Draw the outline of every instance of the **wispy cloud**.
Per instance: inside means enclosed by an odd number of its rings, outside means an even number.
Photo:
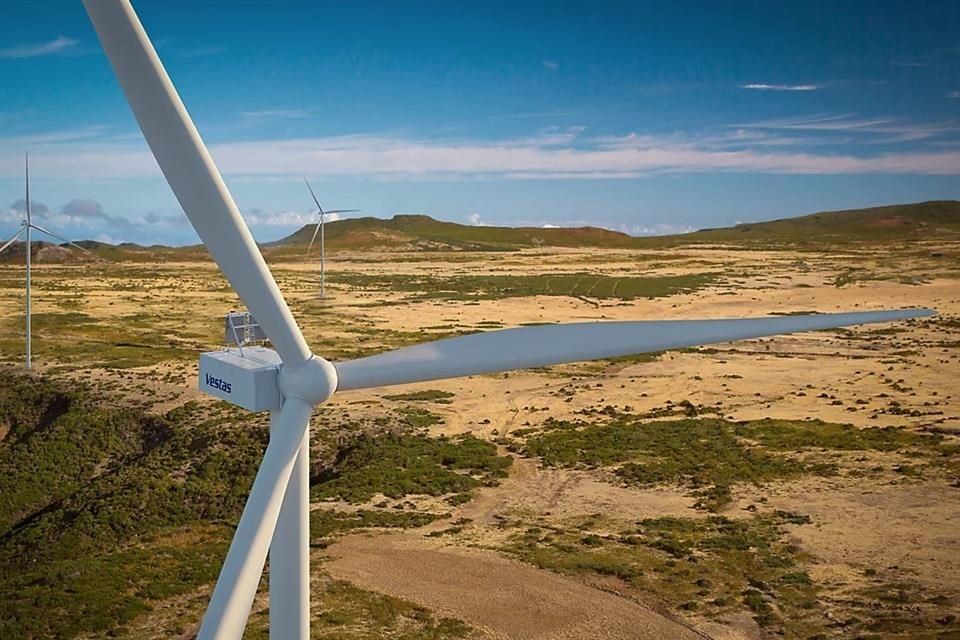
[[[560,65],[557,61],[550,59],[543,59],[542,62],[543,67],[549,71],[557,71]]]
[[[946,94],[946,97],[952,99],[960,99],[960,91],[953,91]]]
[[[0,135],[0,147],[8,146],[15,148],[34,148],[46,145],[95,139],[104,134],[107,128],[105,125],[91,125],[68,129],[57,130],[46,132],[5,137]],[[138,139],[142,139],[142,134],[137,133]]]
[[[760,121],[733,125],[742,129],[779,130],[798,132],[839,132],[847,134],[863,134],[877,136],[880,143],[902,142],[926,140],[940,136],[960,133],[960,122],[945,122],[917,123],[891,117],[877,117],[865,118],[850,114],[817,114],[808,116]]]
[[[738,88],[750,90],[788,92],[805,92],[823,89],[825,85],[819,84],[779,84],[757,83],[738,84]]]
[[[298,175],[357,176],[381,180],[496,179],[630,179],[663,173],[733,172],[826,175],[849,174],[905,174],[960,175],[960,149],[932,145],[895,151],[871,152],[875,146],[830,147],[829,152],[798,146],[776,130],[781,129],[802,134],[869,131],[879,139],[920,140],[951,128],[946,125],[910,125],[891,120],[822,117],[740,124],[725,140],[722,131],[712,136],[635,134],[589,138],[574,130],[498,140],[424,139],[385,135],[351,135],[322,138],[272,139],[211,145],[211,151],[221,170],[233,179],[267,179]],[[140,142],[79,141],[47,146],[36,156],[46,175],[61,178],[120,178],[160,175],[150,152]],[[21,177],[22,159],[0,157],[0,176]],[[308,213],[286,212],[287,218],[256,219],[257,224],[299,224],[307,221]]]
[[[156,226],[185,226],[189,224],[188,220],[182,212],[170,215],[159,214],[154,211],[149,211],[143,218],[143,223],[147,225]]]
[[[68,37],[61,36],[51,41],[8,48],[0,49],[0,58],[14,59],[38,57],[43,56],[56,55],[76,47],[79,41]]]
[[[519,138],[514,141],[518,144],[525,146],[533,146],[544,147],[569,145],[581,135],[587,128],[583,126],[574,126],[572,127],[548,127],[543,129],[535,135],[524,138]]]
[[[316,222],[317,218],[315,211],[306,211],[306,212],[287,210],[273,211],[266,211],[255,208],[251,208],[243,213],[243,217],[248,224],[252,226],[300,226],[311,223]],[[328,222],[332,222],[339,219],[338,214],[331,214],[325,217]]]

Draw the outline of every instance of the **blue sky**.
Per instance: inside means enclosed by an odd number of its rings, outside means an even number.
[[[672,232],[835,209],[934,199],[960,199],[960,2],[522,2],[293,2],[142,0],[134,5],[254,233],[261,241],[282,237],[311,218],[311,202],[299,176],[308,175],[325,207],[362,209],[365,215],[422,214],[470,224],[597,225],[639,234]],[[21,214],[24,150],[31,150],[34,200],[49,224],[74,237],[177,244],[196,241],[144,143],[79,0],[0,0],[0,166],[0,235],[12,235]]]

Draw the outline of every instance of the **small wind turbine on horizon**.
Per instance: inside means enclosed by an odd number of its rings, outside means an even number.
[[[789,333],[930,316],[934,311],[920,309],[728,319],[574,323],[513,328],[444,339],[346,361],[331,362],[312,352],[221,176],[129,1],[125,0],[83,0],[89,16],[147,142],[181,206],[217,265],[271,342],[272,349],[258,348],[256,360],[237,348],[201,354],[199,390],[252,410],[270,410],[270,438],[199,630],[199,640],[236,640],[242,637],[269,553],[269,635],[274,640],[307,640],[310,636],[309,424],[314,410],[338,392],[652,352]]]
[[[307,250],[308,256],[316,239],[319,230],[320,236],[320,297],[325,298],[325,217],[329,214],[335,214],[357,212],[361,210],[357,209],[350,209],[325,211],[320,204],[306,177],[302,177],[317,207],[319,218],[315,229]]]
[[[93,255],[90,251],[33,222],[30,191],[29,152],[25,152],[25,218],[16,232],[0,249],[0,254],[14,243],[22,234],[26,233],[25,243],[26,265],[26,293],[25,308],[26,344],[25,369],[32,369],[31,285],[32,263],[32,230],[38,231],[81,251]]]

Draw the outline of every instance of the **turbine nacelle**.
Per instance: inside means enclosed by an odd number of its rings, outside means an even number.
[[[253,412],[281,410],[285,400],[296,398],[314,406],[321,404],[330,398],[336,390],[338,381],[337,372],[332,363],[321,357],[313,355],[304,362],[296,365],[285,365],[276,351],[260,346],[249,346],[242,348],[225,349],[201,354],[198,381],[198,389],[207,394]]]

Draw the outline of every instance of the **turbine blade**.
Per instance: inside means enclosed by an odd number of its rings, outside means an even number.
[[[358,209],[343,209],[341,210],[333,210],[325,211],[326,214],[343,213],[354,212],[358,212],[362,210]]]
[[[288,483],[312,413],[312,406],[296,397],[287,399],[280,411],[261,464],[220,573],[198,635],[198,640],[219,640],[236,639],[242,636],[259,583]]]
[[[181,206],[209,252],[235,291],[263,328],[286,364],[295,366],[307,360],[311,354],[302,335],[234,201],[128,0],[83,0],[86,9],[147,142]]]
[[[319,213],[323,214],[323,210],[318,200],[309,183],[305,177],[302,177],[319,211]]]
[[[88,254],[95,255],[89,250],[80,246],[58,234],[51,231],[32,222],[30,226],[39,231],[45,234]]]
[[[0,254],[8,247],[12,244],[21,236],[25,229],[25,227],[21,227],[1,248],[0,246]]]
[[[32,216],[32,211],[30,189],[29,157],[29,152],[25,150],[25,156],[24,160],[25,164],[25,186],[26,198],[25,202],[26,206],[26,211],[27,225],[31,224]]]
[[[928,316],[936,313],[922,308],[888,311],[734,319],[579,323],[515,328],[469,335],[422,344],[335,364],[338,377],[338,391],[375,387],[495,372],[651,352],[781,334]]]
[[[307,254],[311,251],[317,236],[320,229],[321,223],[318,221],[316,224],[315,230],[308,247]]]

